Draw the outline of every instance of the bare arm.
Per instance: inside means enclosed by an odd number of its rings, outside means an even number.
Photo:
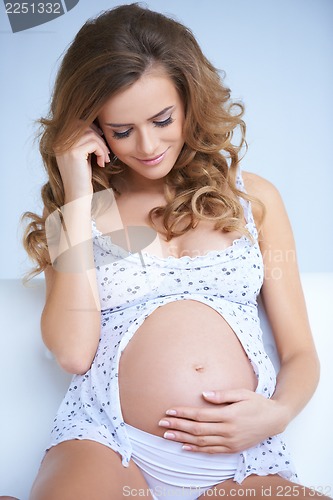
[[[248,192],[262,200],[266,206],[267,212],[260,236],[260,244],[265,266],[265,277],[262,289],[262,299],[274,336],[281,364],[275,392],[272,398],[283,408],[281,423],[284,427],[299,413],[313,395],[319,379],[319,363],[311,333],[304,297],[301,285],[297,261],[295,244],[289,220],[281,198],[276,188],[269,182],[253,174],[245,174],[244,178]]]
[[[96,273],[90,264],[92,259],[92,247],[90,256],[86,246],[84,250],[78,246],[71,255],[71,259],[81,260],[83,271],[77,272],[59,271],[50,266],[45,270],[46,290],[46,300],[41,319],[41,327],[43,340],[47,347],[52,351],[60,365],[67,371],[71,373],[83,373],[88,370],[96,351],[99,335],[100,311],[97,288]],[[81,211],[71,213],[71,222],[80,229],[80,237],[91,242],[91,224],[90,205],[87,201],[84,208],[81,204]],[[62,255],[59,255],[61,269],[62,260]],[[64,260],[68,257],[63,255]]]
[[[93,261],[91,218],[91,199],[92,195],[91,168],[87,157],[89,153],[96,152],[102,166],[107,159],[107,149],[104,142],[95,131],[89,129],[86,133],[71,150],[57,157],[58,166],[63,180],[65,191],[65,206],[62,208],[66,232],[62,228],[60,240],[53,249],[53,256],[57,257],[53,267],[49,266],[45,272],[46,286],[46,301],[41,320],[42,337],[46,345],[55,356],[60,365],[67,371],[71,373],[84,373],[89,369],[97,348],[100,332],[100,307],[97,287],[96,272]],[[73,264],[77,268],[71,273]],[[69,252],[63,251],[69,247]],[[77,267],[82,268],[79,272]]]

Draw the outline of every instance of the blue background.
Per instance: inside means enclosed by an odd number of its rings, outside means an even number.
[[[272,181],[279,189],[285,202],[295,234],[301,272],[332,272],[333,233],[332,228],[333,203],[332,190],[333,178],[331,152],[332,148],[333,74],[332,58],[333,50],[333,0],[208,0],[201,2],[186,0],[147,0],[148,7],[173,16],[191,28],[207,56],[213,64],[227,73],[226,83],[231,87],[233,98],[243,100],[246,107],[247,134],[249,149],[242,163],[243,169],[252,171]],[[41,212],[40,189],[45,179],[42,165],[34,138],[37,127],[33,122],[46,113],[57,68],[62,54],[86,19],[101,11],[126,2],[103,0],[81,0],[70,12],[46,24],[18,33],[12,34],[3,3],[0,3],[1,131],[0,135],[1,181],[0,207],[2,216],[0,278],[19,278],[31,267],[21,245],[20,215],[26,210]]]

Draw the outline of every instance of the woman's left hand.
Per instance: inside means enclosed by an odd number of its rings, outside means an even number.
[[[283,431],[286,425],[286,413],[278,402],[246,389],[215,391],[211,393],[203,393],[203,397],[207,402],[212,403],[212,407],[175,407],[166,411],[166,416],[158,423],[161,427],[166,428],[165,438],[184,443],[183,449],[196,452],[215,453],[235,453],[251,447],[257,444],[270,436],[277,434]]]

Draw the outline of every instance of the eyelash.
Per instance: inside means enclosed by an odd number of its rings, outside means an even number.
[[[173,123],[174,121],[175,120],[171,116],[166,119],[167,120],[159,121],[155,121],[153,122],[156,127],[158,127],[162,128],[167,126]],[[118,132],[114,131],[113,134],[113,138],[118,139],[126,138],[129,137],[129,136],[132,131],[132,129],[128,129],[127,131],[123,132]]]

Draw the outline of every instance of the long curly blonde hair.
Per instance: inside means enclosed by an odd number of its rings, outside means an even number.
[[[135,3],[108,10],[83,25],[65,54],[57,76],[52,97],[49,115],[40,119],[40,150],[49,181],[42,187],[41,194],[45,209],[42,216],[29,212],[23,213],[23,220],[29,219],[23,238],[24,248],[37,265],[28,276],[33,276],[43,271],[50,262],[45,231],[46,216],[64,205],[64,190],[54,151],[69,149],[88,126],[95,122],[100,110],[109,98],[132,85],[153,65],[160,66],[173,81],[183,101],[185,109],[184,137],[185,143],[175,165],[165,179],[165,191],[166,205],[153,208],[149,214],[152,227],[156,217],[161,217],[166,237],[168,241],[195,227],[199,220],[214,220],[216,229],[227,232],[236,231],[245,234],[243,210],[238,197],[253,201],[251,197],[236,188],[236,177],[242,149],[246,149],[243,105],[230,100],[230,93],[218,71],[203,54],[191,31],[176,20],[142,7]],[[113,187],[114,176],[121,176],[125,166],[120,163],[101,169],[96,162],[96,158],[92,154],[92,180],[94,192]],[[236,129],[240,131],[238,145],[231,143]]]

